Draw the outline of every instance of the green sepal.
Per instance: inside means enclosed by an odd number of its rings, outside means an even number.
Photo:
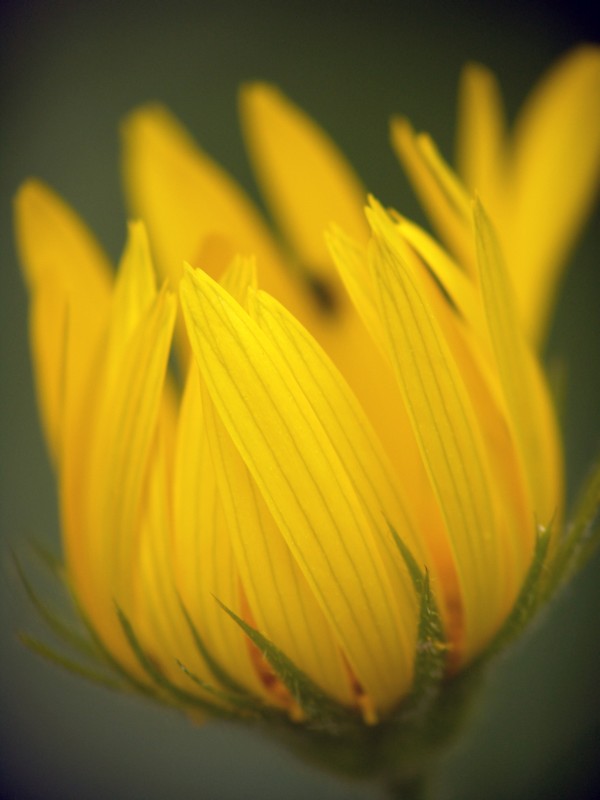
[[[212,674],[219,683],[231,692],[243,695],[247,693],[245,688],[231,677],[227,671],[222,666],[214,657],[206,646],[187,609],[179,597],[179,603],[184,617],[192,635],[196,648]]]
[[[37,654],[54,664],[76,675],[103,687],[122,692],[127,691],[128,687],[122,683],[108,676],[94,670],[85,665],[80,663],[61,653],[45,643],[25,633],[21,633],[18,638],[24,645]]]
[[[404,561],[407,568],[418,598],[420,599],[423,589],[424,573],[419,566],[411,552],[400,537],[394,527],[388,521],[388,526],[395,543]]]
[[[520,636],[532,619],[542,603],[543,597],[543,587],[546,576],[547,559],[551,537],[550,528],[538,528],[535,547],[531,562],[520,591],[510,613],[501,628],[485,651],[478,663],[482,664],[488,661],[500,653],[516,639]]]
[[[199,709],[214,717],[226,719],[236,716],[223,707],[213,704],[197,695],[182,689],[167,678],[160,669],[145,652],[138,639],[128,618],[119,606],[115,604],[116,612],[121,626],[127,640],[139,664],[156,686],[164,693],[165,699],[177,706],[191,707]]]
[[[105,645],[73,594],[73,601],[81,619],[86,628],[91,639],[97,648],[106,664],[128,685],[129,689],[143,695],[149,699],[160,701],[160,698],[155,688],[141,681],[119,662]]]
[[[28,543],[38,559],[55,578],[59,580],[61,584],[64,584],[65,576],[65,567],[63,561],[43,544],[39,541],[34,539]]]
[[[354,713],[331,700],[304,672],[295,665],[293,661],[266,637],[239,617],[229,608],[217,599],[219,604],[244,632],[250,640],[258,649],[274,672],[285,686],[304,713],[313,725],[323,727],[338,726],[345,723],[357,724],[358,716]]]
[[[434,703],[445,675],[448,647],[439,610],[431,588],[428,570],[421,571],[412,554],[391,525],[390,531],[403,558],[413,583],[414,589],[419,601],[419,616],[415,657],[413,685],[410,695],[403,704],[400,718],[404,720],[410,717],[423,717],[430,706]]]
[[[12,553],[13,561],[18,575],[29,600],[42,620],[57,638],[87,658],[98,659],[99,653],[91,641],[87,639],[51,610],[48,604],[41,599],[29,580],[16,554]]]
[[[246,692],[228,692],[213,686],[197,676],[180,661],[177,659],[177,664],[184,674],[206,692],[227,705],[233,707],[245,716],[249,715],[265,719],[274,716],[274,709],[268,707],[257,698]]]
[[[595,525],[600,509],[600,459],[594,466],[577,502],[572,520],[568,527],[567,534],[558,545],[550,566],[545,593],[548,598],[586,564],[595,552],[600,544],[600,524]]]
[[[75,661],[68,653],[62,653],[26,634],[21,634],[20,639],[29,647],[56,664],[61,665],[69,671],[111,688],[117,687],[122,691],[136,691],[152,699],[156,699],[156,692],[138,680],[120,665],[104,645],[86,616],[70,586],[62,562],[38,543],[32,541],[31,546],[40,563],[45,567],[50,576],[67,596],[71,604],[71,617],[83,625],[86,636],[73,628],[70,623],[53,612],[34,589],[16,555],[14,555],[15,567],[28,597],[43,621],[60,642],[91,662],[92,666]],[[99,672],[98,667],[102,670],[107,669],[117,677],[110,677],[103,672]]]
[[[423,715],[435,702],[445,675],[448,648],[436,602],[430,587],[429,573],[425,572],[422,582],[422,586],[414,671],[413,685],[404,710],[402,717]]]
[[[16,567],[27,594],[45,623],[58,639],[92,661],[96,667],[107,668],[116,675],[115,683],[124,691],[128,690],[138,692],[151,699],[157,699],[156,691],[149,686],[140,681],[121,665],[106,647],[88,619],[71,587],[62,561],[35,540],[30,545],[39,561],[62,591],[66,594],[71,604],[71,613],[83,626],[88,638],[71,628],[67,622],[54,614],[40,598],[33,588],[18,560],[15,555]],[[87,666],[78,665],[75,670],[66,665],[75,663],[68,655],[59,653],[38,641],[36,648],[42,655],[42,650],[53,654],[53,663],[60,663],[71,671],[81,675],[83,670],[88,670]],[[30,641],[35,641],[30,637],[25,637]]]

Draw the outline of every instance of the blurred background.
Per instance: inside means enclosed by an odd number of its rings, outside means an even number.
[[[26,299],[17,264],[11,227],[11,200],[20,181],[36,174],[56,188],[85,217],[115,260],[125,239],[125,214],[119,179],[118,123],[129,110],[146,100],[161,100],[179,116],[205,148],[255,194],[237,122],[236,91],[242,81],[259,78],[276,83],[330,132],[378,199],[421,221],[422,217],[388,145],[387,118],[396,111],[409,115],[416,127],[432,132],[445,155],[452,156],[457,78],[464,61],[481,60],[499,74],[510,114],[514,114],[529,87],[554,59],[579,40],[600,40],[596,3],[435,1],[409,2],[238,2],[29,1],[0,3],[0,306],[0,528],[0,796],[17,800],[164,800],[232,800],[257,797],[266,800],[374,800],[376,794],[365,787],[340,785],[300,764],[279,747],[239,728],[218,724],[196,728],[172,712],[86,684],[31,654],[16,640],[19,630],[40,631],[11,562],[10,551],[35,536],[59,550],[54,484],[38,426],[28,352]],[[439,798],[560,800],[595,797],[600,783],[600,636],[600,558],[594,561],[491,677],[470,729],[439,770]],[[567,361],[568,385],[564,425],[571,494],[600,448],[600,262],[600,220],[597,208],[572,261],[547,352]]]

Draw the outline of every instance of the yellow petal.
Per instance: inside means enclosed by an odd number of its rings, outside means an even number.
[[[517,120],[512,147],[512,172],[510,179],[512,222],[502,241],[517,293],[522,318],[532,339],[539,343],[546,331],[549,312],[553,306],[560,270],[590,209],[600,173],[600,48],[586,44],[574,50],[557,63],[531,94]]]
[[[388,333],[390,353],[396,368],[396,373],[430,479],[437,498],[455,556],[455,562],[463,594],[466,616],[465,653],[467,657],[482,647],[492,634],[499,621],[504,601],[499,556],[500,546],[497,523],[490,491],[489,470],[474,411],[458,370],[438,324],[427,302],[417,274],[411,268],[410,256],[403,253],[403,244],[390,220],[380,210],[370,213],[375,236],[371,249],[372,268],[383,321]],[[485,596],[486,608],[481,605]]]
[[[391,126],[392,144],[432,224],[447,247],[461,265],[470,272],[475,273],[475,262],[470,225],[470,210],[469,199],[460,183],[440,155],[429,136],[425,134],[416,135],[407,121],[401,118],[393,118]]]
[[[307,582],[294,559],[246,466],[216,413],[207,391],[204,400],[206,426],[216,477],[245,595],[256,626],[332,697],[349,705],[353,700],[348,673],[330,627]]]
[[[304,113],[275,88],[263,82],[244,86],[240,95],[242,124],[247,144],[258,179],[272,214],[302,265],[325,276],[332,272],[323,237],[325,229],[334,221],[346,230],[352,237],[365,242],[368,232],[363,212],[365,193],[353,171],[331,139]],[[261,284],[269,292],[268,288],[261,280]]]
[[[17,242],[21,262],[27,282],[32,285],[45,274],[50,273],[61,277],[62,281],[82,296],[88,292],[87,306],[94,317],[100,316],[103,306],[108,300],[112,279],[112,271],[110,263],[93,236],[73,210],[54,192],[40,181],[31,178],[21,186],[15,200],[15,218]]]
[[[487,330],[476,286],[470,278],[430,235],[419,226],[404,218],[399,218],[399,230],[401,235],[411,246],[427,266],[448,295],[460,315],[479,336]]]
[[[289,289],[284,266],[264,223],[254,207],[238,185],[220,167],[201,151],[190,136],[167,110],[156,105],[142,107],[130,115],[123,126],[124,171],[127,194],[134,213],[146,223],[159,268],[164,275],[169,277],[173,287],[177,287],[182,273],[181,265],[185,260],[218,276],[237,252],[255,255],[261,266],[261,282],[275,292],[285,294]],[[212,264],[206,248],[207,240],[227,242],[229,247],[210,248],[210,253],[218,253]]]
[[[325,237],[331,256],[343,283],[350,297],[366,328],[370,333],[381,352],[387,353],[386,340],[373,294],[370,275],[367,264],[366,249],[350,237],[338,225],[332,225],[328,230]]]
[[[519,445],[519,452],[539,524],[547,525],[559,517],[562,498],[559,449],[557,443],[556,424],[552,422],[552,411],[548,391],[544,389],[543,380],[520,325],[512,288],[493,228],[481,204],[477,201],[474,206],[474,223],[482,297],[497,367],[510,414],[509,419]]]
[[[174,298],[162,291],[137,327],[121,364],[109,397],[105,396],[90,427],[93,438],[90,443],[89,470],[87,477],[86,520],[87,563],[74,560],[73,567],[76,576],[78,593],[97,609],[104,609],[104,617],[98,617],[99,627],[111,635],[114,622],[113,601],[117,600],[127,612],[130,605],[133,586],[131,574],[139,529],[141,504],[151,448],[156,429],[175,315]],[[77,530],[68,531],[67,545],[81,533]],[[100,394],[108,390],[101,382],[96,388]]]
[[[29,180],[20,189],[15,199],[15,218],[17,243],[24,274],[34,299],[31,326],[37,383],[46,430],[54,457],[58,459],[58,450],[69,449],[73,443],[69,431],[82,410],[93,364],[108,321],[112,276],[111,265],[81,220],[53,191],[37,180]],[[46,334],[47,342],[41,324],[53,324]],[[44,295],[35,300],[38,290]],[[67,442],[58,442],[66,436]]]
[[[457,130],[457,170],[467,188],[480,196],[491,215],[498,225],[502,225],[505,218],[504,193],[507,167],[506,150],[507,141],[505,115],[499,85],[494,75],[481,64],[469,64],[464,69],[461,78],[459,94],[459,114]]]
[[[137,636],[145,651],[172,681],[189,690],[197,689],[177,665],[178,660],[197,676],[214,683],[214,679],[194,643],[191,632],[181,608],[175,581],[173,551],[173,524],[171,510],[170,434],[160,422],[149,462],[146,496],[140,519],[139,539],[131,576],[133,587],[130,618]]]
[[[429,532],[434,540],[438,564],[444,563],[446,571],[450,570],[447,558],[441,554],[443,546],[436,535],[439,525],[439,515],[414,434],[411,421],[405,409],[390,360],[386,332],[382,322],[365,249],[354,242],[335,226],[331,227],[327,238],[334,262],[366,329],[353,325],[356,338],[351,338],[346,330],[347,353],[328,352],[355,394],[384,446],[386,453],[403,485],[405,496],[410,497],[414,520],[419,530]],[[452,581],[447,574],[444,582],[449,585]]]
[[[34,375],[39,405],[48,447],[55,463],[60,463],[63,439],[65,402],[68,322],[68,301],[63,288],[57,285],[51,277],[47,276],[38,280],[30,300],[29,327],[32,354],[35,367]]]
[[[215,597],[240,616],[244,613],[241,603],[239,574],[220,498],[217,493],[216,478],[208,446],[199,377],[196,365],[191,363],[179,415],[175,466],[173,478],[174,527],[173,534],[173,556],[177,587],[182,600],[196,627],[214,659],[238,682],[250,690],[259,693],[263,692],[251,660],[245,636],[216,602]],[[212,681],[205,668],[200,676]]]
[[[114,321],[111,332],[111,340],[123,343],[127,341],[142,317],[156,296],[156,282],[146,229],[142,221],[129,222],[127,243],[119,265],[114,291],[112,313]]]
[[[323,426],[324,430],[340,461],[345,464],[355,492],[364,512],[386,565],[400,605],[405,609],[405,636],[410,649],[414,646],[415,629],[413,623],[416,613],[414,591],[404,563],[390,534],[390,524],[397,530],[419,564],[429,563],[411,516],[409,502],[394,474],[393,468],[386,456],[376,434],[350,389],[334,365],[306,330],[275,300],[264,292],[251,292],[251,313],[276,347],[283,361],[287,364],[294,381],[293,391],[304,396]]]
[[[286,542],[329,621],[359,681],[379,708],[389,708],[409,686],[413,654],[407,652],[401,633],[403,629],[402,616],[373,539],[373,535],[354,492],[345,464],[341,463],[312,408],[295,389],[287,365],[268,338],[229,295],[205,275],[189,270],[182,285],[182,303],[194,354],[218,414],[251,473]]]
[[[156,297],[156,283],[146,230],[142,222],[129,223],[127,243],[119,267],[115,284],[111,312],[111,321],[108,338],[106,358],[107,371],[104,379],[112,385],[113,376],[118,372],[132,336],[143,317]]]
[[[515,443],[507,424],[507,411],[503,392],[489,339],[487,325],[478,289],[440,247],[420,228],[402,219],[396,230],[411,247],[403,254],[421,280],[420,287],[456,364],[469,396],[486,451],[496,499],[496,508],[501,508],[507,535],[503,536],[506,562],[509,566],[505,572],[504,589],[506,608],[511,607],[522,584],[523,576],[531,561],[535,537],[531,514],[531,499],[524,479]],[[449,583],[447,573],[444,579],[445,588]],[[435,542],[435,550],[439,549],[439,541]]]

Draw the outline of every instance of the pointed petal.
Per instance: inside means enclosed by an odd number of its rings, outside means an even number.
[[[305,114],[280,93],[276,88],[264,83],[255,83],[243,87],[240,98],[242,123],[247,144],[257,176],[273,216],[302,264],[325,276],[332,272],[323,237],[325,230],[333,220],[360,241],[366,241],[368,231],[362,210],[365,202],[365,193],[356,176],[331,139]]]
[[[461,265],[474,274],[475,263],[470,226],[470,211],[469,198],[457,178],[442,158],[429,136],[425,134],[416,135],[407,121],[401,118],[393,118],[391,126],[392,144],[432,224],[447,247]]]
[[[251,293],[251,313],[276,347],[295,379],[294,391],[302,394],[312,407],[341,462],[346,465],[356,495],[375,535],[376,542],[387,566],[400,606],[408,610],[404,619],[406,640],[410,642],[415,633],[412,623],[416,614],[414,591],[402,557],[390,534],[390,525],[402,534],[403,541],[420,563],[429,563],[411,516],[407,499],[394,479],[394,471],[384,452],[376,434],[350,389],[334,365],[306,330],[275,300],[264,292]]]
[[[128,117],[123,126],[124,167],[127,195],[134,211],[147,225],[160,270],[176,288],[182,273],[181,265],[185,260],[204,268],[217,277],[236,252],[256,255],[261,265],[261,281],[273,291],[281,290],[288,284],[282,262],[263,221],[250,201],[236,183],[196,145],[192,138],[166,109],[156,105],[140,107]],[[209,253],[205,248],[206,240],[227,242],[228,246],[209,250],[220,253],[213,263],[199,262],[200,257]]]
[[[53,191],[37,180],[29,180],[20,189],[15,200],[15,219],[17,242],[22,266],[33,300],[31,323],[32,346],[40,403],[51,450],[55,459],[74,445],[70,432],[81,412],[90,378],[90,372],[108,321],[112,276],[111,266],[91,234],[77,215]]]
[[[15,217],[17,244],[24,274],[30,286],[45,274],[50,273],[60,278],[62,283],[70,285],[83,302],[87,293],[87,307],[94,318],[100,316],[108,300],[112,281],[112,271],[110,263],[91,233],[77,215],[60,197],[41,181],[30,179],[21,186],[15,200]]]
[[[111,331],[111,342],[127,342],[130,336],[156,296],[156,283],[147,234],[143,221],[129,222],[127,243],[118,270],[114,290],[112,314],[114,321]]]
[[[500,88],[494,75],[481,64],[468,64],[462,72],[459,93],[459,111],[457,131],[457,155],[456,160],[458,173],[471,193],[476,192],[483,200],[492,217],[500,225],[505,217],[504,198],[504,184],[507,165],[506,158],[507,135],[505,117]]]
[[[111,384],[130,343],[130,339],[143,317],[148,311],[156,296],[156,284],[147,235],[144,225],[140,222],[129,223],[127,243],[119,267],[115,284],[111,312],[111,322],[109,331],[106,355],[107,373],[104,379]]]
[[[459,371],[470,399],[486,451],[497,508],[503,509],[501,515],[505,520],[506,533],[503,537],[506,561],[504,586],[507,608],[511,607],[520,588],[522,578],[530,563],[534,539],[529,491],[525,483],[514,438],[507,424],[507,409],[492,350],[478,289],[438,245],[417,227],[403,220],[396,230],[412,248],[404,254],[409,257],[413,249],[419,258],[413,260],[412,269],[422,278],[421,287]],[[449,585],[447,576],[443,585]]]
[[[210,682],[212,675],[197,650],[181,607],[176,587],[173,565],[173,528],[170,498],[171,478],[168,452],[170,448],[164,424],[159,424],[149,461],[149,469],[144,502],[140,518],[139,540],[131,577],[133,586],[131,620],[144,651],[160,666],[163,673],[174,683],[186,689],[190,688],[189,680],[178,666],[177,661],[181,662],[196,674]]]
[[[306,673],[331,696],[346,704],[351,704],[353,700],[348,673],[331,629],[308,584],[293,557],[246,466],[216,413],[212,401],[205,389],[204,402],[206,426],[213,464],[244,593],[257,628],[280,648],[302,670]]]
[[[199,376],[195,363],[191,363],[181,407],[178,428],[174,483],[174,567],[178,589],[183,603],[212,655],[235,680],[252,691],[261,693],[263,689],[255,672],[245,638],[219,606],[216,599],[241,615],[240,578],[221,502],[217,492],[215,473],[208,445]],[[210,679],[203,670],[199,675]]]
[[[482,298],[496,362],[509,413],[509,419],[518,442],[521,461],[539,523],[546,527],[560,516],[562,491],[561,460],[549,394],[519,323],[517,307],[510,281],[494,231],[481,203],[474,204],[474,223]]]
[[[460,315],[479,336],[487,330],[481,308],[480,301],[475,283],[430,235],[419,226],[404,218],[400,218],[399,225],[399,230],[402,236],[411,246],[427,266],[446,293]]]
[[[29,323],[30,343],[35,368],[34,374],[39,406],[48,447],[55,464],[60,463],[63,440],[66,383],[65,381],[67,350],[68,320],[68,308],[66,295],[62,287],[56,285],[53,279],[47,276],[38,280],[30,301]]]
[[[326,241],[332,258],[345,287],[353,303],[365,326],[382,352],[387,352],[387,348],[385,334],[380,321],[371,283],[371,278],[368,268],[365,247],[360,245],[336,225],[332,225],[326,233]]]
[[[466,612],[466,632],[465,651],[467,656],[481,648],[489,638],[499,620],[504,599],[499,577],[499,533],[490,491],[489,470],[474,411],[457,367],[420,284],[419,277],[411,268],[410,256],[403,253],[402,244],[392,223],[381,210],[370,213],[375,236],[371,250],[372,266],[383,322],[388,332],[390,353],[396,367],[396,373],[430,479],[442,513],[453,550]],[[487,604],[484,610],[480,601],[484,596]]]
[[[513,137],[511,182],[512,224],[502,241],[518,295],[521,314],[534,341],[543,339],[561,268],[590,209],[600,173],[600,47],[584,45],[568,53],[546,76],[531,94],[518,118]]]
[[[78,591],[94,611],[100,631],[115,640],[114,600],[126,609],[130,605],[133,586],[131,573],[140,522],[141,503],[151,446],[155,434],[172,334],[175,312],[174,298],[162,291],[140,322],[121,363],[109,396],[103,394],[110,388],[101,382],[95,388],[103,395],[94,421],[90,427],[93,437],[90,448],[86,503],[86,560],[73,563]],[[67,531],[67,545],[76,547],[80,530]],[[123,637],[117,633],[115,646]]]
[[[439,514],[414,434],[411,421],[403,403],[390,358],[386,332],[381,319],[365,248],[360,247],[334,225],[328,233],[328,243],[336,266],[366,329],[361,331],[362,351],[353,344],[347,347],[348,354],[354,361],[356,375],[342,368],[345,363],[343,359],[332,356],[332,360],[341,371],[359,400],[394,466],[397,479],[403,483],[405,495],[410,498],[415,522],[419,530],[433,533],[439,529]],[[435,545],[439,563],[448,561],[440,556],[441,544],[438,540]],[[368,343],[369,335],[376,347],[369,352],[364,342]],[[451,578],[446,574],[445,583],[450,586]]]
[[[182,302],[194,354],[218,413],[253,477],[286,542],[334,630],[355,674],[378,707],[389,708],[406,689],[410,681],[412,653],[406,652],[400,633],[402,629],[401,612],[391,590],[384,566],[373,542],[373,535],[354,492],[346,467],[339,459],[308,402],[295,390],[289,369],[274,346],[232,298],[205,275],[189,270],[182,286]]]

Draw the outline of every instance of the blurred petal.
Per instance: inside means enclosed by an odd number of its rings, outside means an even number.
[[[543,390],[543,379],[535,374],[538,369],[520,326],[513,292],[494,231],[481,204],[477,202],[474,208],[475,235],[478,257],[482,297],[499,376],[519,447],[520,458],[530,490],[532,504],[538,516],[538,522],[545,526],[557,518],[562,476],[559,466],[561,460],[554,444],[557,439],[556,425],[548,422],[552,419],[551,405],[548,392]]]
[[[163,290],[140,321],[122,358],[113,386],[98,384],[97,389],[103,395],[92,426],[87,487],[86,542],[87,560],[73,565],[78,590],[96,612],[94,622],[105,635],[119,641],[121,636],[112,606],[115,600],[127,611],[130,606],[133,587],[132,571],[135,560],[142,499],[151,448],[156,429],[175,314],[174,298]],[[78,535],[78,531],[70,531],[67,540]]]
[[[479,64],[469,64],[464,69],[461,78],[459,94],[459,113],[457,131],[457,151],[456,162],[458,172],[470,192],[476,192],[483,200],[487,209],[500,226],[505,221],[504,194],[507,164],[506,153],[507,139],[506,124],[500,88],[492,72]]]
[[[324,231],[333,220],[353,237],[365,243],[368,231],[363,212],[365,193],[357,177],[332,140],[303,112],[274,87],[262,82],[244,86],[240,96],[242,122],[247,144],[261,188],[274,218],[301,264],[325,276],[332,272],[323,236]],[[260,282],[268,292],[269,287]]]
[[[533,340],[538,341],[545,335],[550,311],[554,303],[559,273],[590,209],[600,174],[600,48],[586,45],[572,51],[554,66],[529,97],[516,123],[512,147],[512,172],[510,176],[511,226],[502,239],[517,293],[521,315]]]
[[[37,180],[29,180],[20,189],[15,200],[15,219],[17,242],[23,271],[34,300],[31,323],[32,342],[40,401],[54,459],[59,458],[59,450],[69,449],[74,443],[69,432],[82,409],[93,366],[108,321],[112,275],[110,263],[79,217],[53,191]]]
[[[254,255],[260,264],[262,285],[294,308],[305,301],[303,288],[286,267],[264,222],[247,196],[228,174],[199,149],[191,137],[167,110],[157,104],[139,108],[126,119],[122,129],[123,151],[123,167],[126,192],[134,215],[145,222],[161,275],[168,278],[173,289],[177,289],[184,261],[200,266],[217,278],[236,253]]]
[[[475,270],[475,262],[470,225],[470,209],[468,196],[454,174],[443,160],[429,136],[425,134],[415,134],[408,122],[400,118],[393,118],[391,128],[392,144],[432,224],[447,247],[459,263],[472,274]]]

